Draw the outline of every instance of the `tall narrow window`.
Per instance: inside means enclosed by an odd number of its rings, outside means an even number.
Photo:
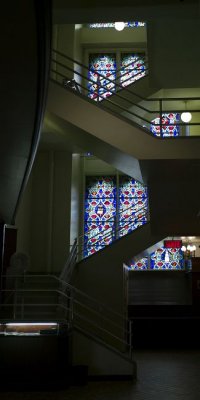
[[[96,101],[100,101],[110,96],[115,90],[116,68],[116,55],[112,53],[108,54],[101,54],[97,53],[95,54],[90,54],[89,59],[89,74],[88,78],[89,78],[88,88],[89,94],[88,94],[90,98]]]
[[[119,236],[123,236],[137,228],[147,222],[147,213],[148,205],[147,190],[142,184],[131,178],[126,176],[120,176],[119,197]]]
[[[115,238],[124,236],[137,228],[147,222],[147,212],[148,206],[147,189],[141,184],[135,180],[127,176],[120,176],[119,181],[119,187],[116,183],[116,177],[112,176],[108,176],[104,177],[86,177],[86,183],[85,206],[84,237],[84,255],[89,256],[112,242]]]
[[[121,56],[120,80],[122,86],[125,87],[129,85],[144,76],[145,74],[144,54],[124,53],[122,53]]]
[[[110,244],[115,237],[115,226],[116,204],[116,186],[115,177],[88,177],[86,181],[85,209],[84,238],[84,255],[88,256],[94,253],[102,248],[106,245]]]

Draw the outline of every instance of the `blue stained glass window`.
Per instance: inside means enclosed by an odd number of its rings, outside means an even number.
[[[114,28],[115,24],[114,22],[109,22],[111,23],[93,23],[89,24],[89,28]],[[135,21],[133,22],[125,22],[125,27],[132,28],[137,27],[141,27],[145,26],[145,22]]]
[[[163,247],[161,247],[151,254],[150,261],[150,267],[151,269],[162,270],[179,270],[184,268],[184,260],[183,253],[180,248],[170,248],[166,249]]]
[[[131,270],[147,270],[148,268],[148,257],[144,257],[137,261],[133,262],[132,262],[128,265],[128,269]]]
[[[110,244],[115,237],[115,227],[116,205],[116,188],[115,177],[91,177],[87,178],[86,187],[85,206],[84,247],[84,255],[88,256],[94,253],[102,248],[106,245]]]
[[[121,55],[121,62],[120,77],[120,81],[123,87],[125,87],[129,85],[142,77],[146,74],[145,70],[146,68],[144,62],[144,54],[123,53]]]
[[[97,54],[90,54],[89,59],[89,73],[88,80],[89,78],[88,89],[88,96],[92,99],[96,101],[100,101],[110,96],[115,90],[116,68],[116,54]],[[108,79],[105,78],[110,78]]]
[[[162,116],[162,126],[162,136],[165,137],[174,137],[179,136],[180,132],[180,128],[178,124],[176,125],[180,120],[180,114],[178,113],[163,113]],[[156,136],[161,136],[160,133],[160,118],[158,117],[151,121],[150,131]],[[174,124],[175,125],[170,125],[170,124]]]
[[[147,196],[147,188],[142,185],[142,184],[131,178],[126,176],[120,177],[119,196],[119,237],[123,236],[131,232],[140,226],[147,222],[148,197]]]

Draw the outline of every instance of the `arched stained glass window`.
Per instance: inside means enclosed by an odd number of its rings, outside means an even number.
[[[166,269],[173,270],[179,270],[184,268],[184,264],[183,253],[180,248],[170,248],[166,249],[163,247],[161,247],[151,254],[150,261],[150,267],[151,269],[162,270],[168,270]]]
[[[120,80],[122,86],[125,87],[129,85],[144,76],[146,72],[145,71],[146,68],[144,62],[144,54],[125,53],[121,53],[121,58]]]
[[[126,176],[120,176],[119,195],[119,237],[123,236],[137,228],[147,222],[148,197],[147,196],[147,188],[142,185],[142,184],[131,178]]]
[[[180,120],[180,114],[178,113],[166,113],[162,114],[162,125],[162,136],[165,137],[174,137],[179,136],[180,132],[180,128],[178,124],[176,125]],[[160,137],[160,118],[158,117],[151,121],[150,131],[156,136]],[[171,124],[176,124],[174,125],[169,125]]]
[[[88,79],[89,77],[88,89],[89,93],[88,96],[92,99],[96,101],[100,101],[110,96],[115,90],[116,68],[116,55],[112,53],[108,54],[101,54],[97,53],[95,54],[90,54],[89,59],[89,74]],[[105,78],[110,78],[108,79]]]
[[[85,207],[84,240],[84,255],[88,256],[94,253],[102,248],[106,245],[110,244],[115,237],[115,226],[116,204],[116,186],[115,177],[88,177],[86,183]]]

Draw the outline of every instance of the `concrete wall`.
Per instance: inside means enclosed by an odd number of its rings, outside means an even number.
[[[191,276],[183,271],[129,271],[129,305],[184,305],[192,303],[192,286]]]
[[[124,46],[131,47],[132,50],[140,48],[146,48],[146,27],[132,28],[127,28],[120,32],[115,30],[115,28],[110,28],[100,29],[102,28],[95,29],[91,29],[84,26],[81,31],[81,35],[80,39],[83,46],[85,47],[93,44],[97,46],[110,46],[115,45],[113,46],[119,47],[119,45]]]
[[[106,347],[101,345],[98,341],[93,340],[85,336],[80,333],[75,331],[73,334],[73,363],[76,365],[88,365],[88,372],[89,376],[118,376],[116,375],[125,376],[132,376],[132,378],[136,378],[136,363],[133,361],[129,361],[124,359],[120,357],[120,355],[110,350]]]
[[[82,161],[83,161],[79,154],[73,154],[72,157],[72,171],[71,198],[71,219],[70,240],[70,244],[73,245],[75,239],[79,236],[81,228],[83,217],[83,209],[81,200],[83,191],[83,180]]]
[[[53,48],[56,50],[61,52],[70,57],[74,58],[74,39],[75,25],[73,24],[60,24],[58,25],[54,25],[53,30]],[[54,58],[58,61],[67,66],[70,68],[73,68],[73,63],[60,56],[54,54]],[[73,78],[73,72],[65,68],[59,67],[59,72],[63,74],[69,78]]]
[[[70,241],[70,225],[71,181],[71,154],[65,151],[44,151],[38,152],[33,168],[31,178],[26,190],[17,216],[16,225],[18,229],[18,236],[17,251],[27,252],[30,257],[30,269],[34,272],[55,272],[60,271],[66,260],[68,254]]]
[[[199,43],[199,20],[189,19],[187,18],[177,22],[176,18],[172,20],[167,19],[154,21],[148,24],[147,38],[148,42],[149,66],[149,73],[151,86],[156,87],[171,88],[200,87],[200,77],[199,73],[200,65],[200,55],[198,51]]]

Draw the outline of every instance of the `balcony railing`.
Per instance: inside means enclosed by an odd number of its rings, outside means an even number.
[[[157,97],[145,98],[134,91],[134,84],[130,86],[124,86],[120,80],[120,71],[117,71],[117,78],[113,80],[106,76],[106,85],[101,84],[105,80],[105,76],[97,72],[97,79],[93,80],[89,77],[89,71],[87,66],[58,51],[53,50],[51,72],[51,79],[67,89],[72,90],[78,95],[86,97],[88,101],[93,101],[96,105],[120,115],[135,125],[139,125],[142,129],[158,138],[168,138],[194,136],[200,136],[200,97]],[[148,62],[144,57],[144,74],[141,74],[141,69],[133,76],[137,81],[137,77],[144,78],[148,73]],[[190,122],[186,123],[180,118],[181,114],[187,111],[192,114],[192,118]],[[90,99],[89,87],[91,83],[95,85],[96,95],[95,99]],[[129,76],[126,81],[130,80]]]

